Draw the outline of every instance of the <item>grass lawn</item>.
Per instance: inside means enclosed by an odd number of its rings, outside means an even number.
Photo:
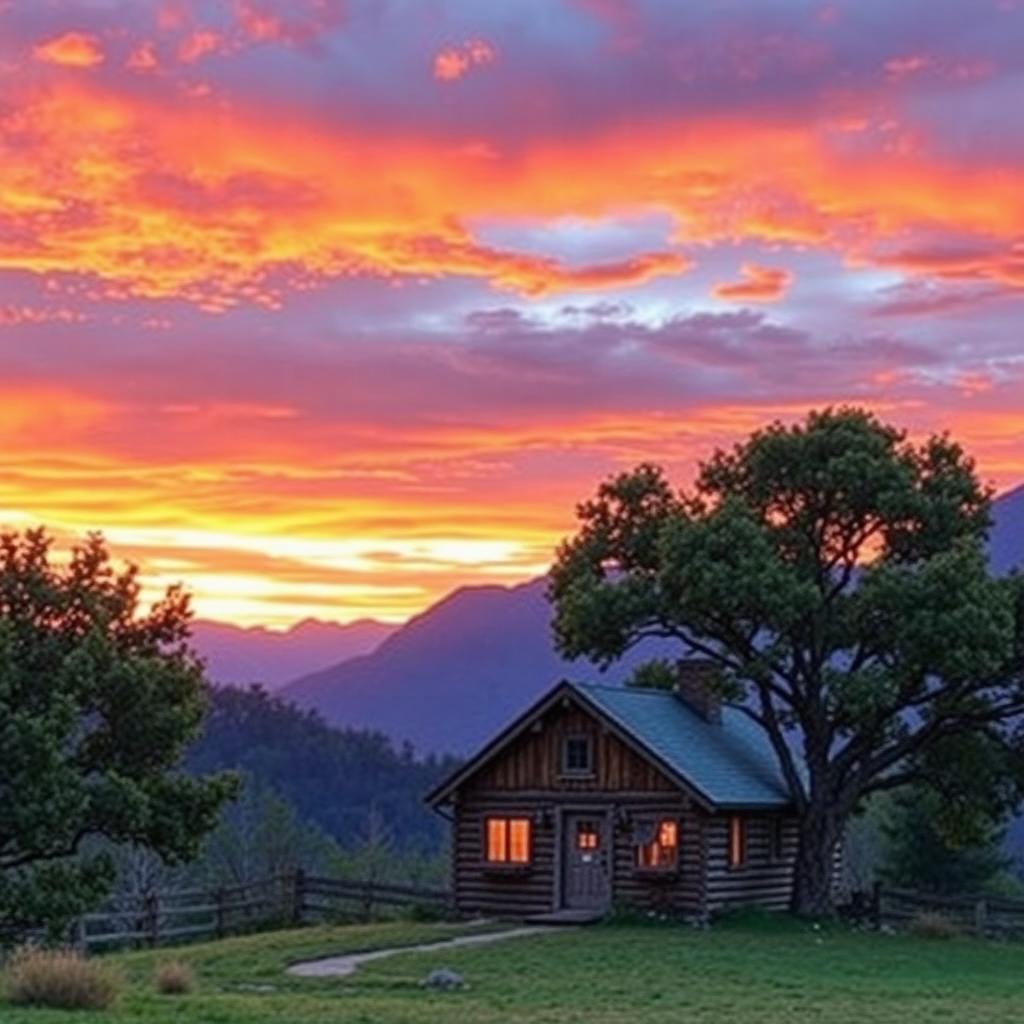
[[[782,921],[748,920],[722,924],[705,933],[668,925],[606,925],[439,953],[407,954],[363,966],[350,979],[290,979],[281,969],[293,960],[440,939],[466,930],[449,926],[403,923],[283,931],[164,951],[113,956],[129,983],[118,1009],[101,1014],[19,1009],[0,1003],[2,1024],[99,1024],[260,1024],[406,1024],[520,1022],[639,1024],[682,1021],[727,1023],[815,1021],[820,1024],[1016,1022],[1024,1021],[1024,946],[961,939],[940,941],[851,933]],[[188,996],[158,996],[149,981],[154,964],[173,956],[190,962],[199,977],[198,991]],[[469,990],[449,993],[424,992],[417,982],[436,966],[450,966],[466,976]]]

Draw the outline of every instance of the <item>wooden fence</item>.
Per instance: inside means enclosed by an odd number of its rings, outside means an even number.
[[[867,918],[877,927],[886,926],[904,928],[920,915],[926,913],[940,914],[963,932],[980,936],[1010,938],[1024,938],[1024,901],[993,897],[943,896],[875,885],[869,898],[862,897],[860,901],[861,916]]]
[[[215,938],[272,924],[299,924],[348,915],[370,920],[381,907],[422,907],[443,913],[451,910],[451,894],[445,890],[423,887],[317,877],[299,871],[239,885],[207,889],[175,890],[115,899],[99,910],[81,918],[75,927],[74,944],[82,948],[95,949],[129,946],[149,946],[200,938]]]

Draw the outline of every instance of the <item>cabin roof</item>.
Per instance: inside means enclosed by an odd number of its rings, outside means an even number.
[[[792,801],[769,740],[755,723],[738,708],[723,705],[720,724],[709,723],[671,691],[563,681],[552,689],[430,793],[426,801],[435,807],[446,801],[459,786],[526,729],[538,717],[565,696],[575,695],[579,703],[610,725],[644,755],[684,787],[689,787],[707,806],[725,808],[769,809],[787,807]]]
[[[789,805],[791,798],[769,740],[760,727],[738,708],[727,705],[722,707],[721,724],[710,724],[671,691],[584,683],[569,683],[570,687],[680,777],[686,780],[713,804],[720,806],[775,808]]]

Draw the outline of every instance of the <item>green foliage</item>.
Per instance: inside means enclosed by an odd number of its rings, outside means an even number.
[[[637,666],[631,675],[626,681],[626,685],[636,688],[670,690],[675,686],[678,674],[674,666],[665,659],[653,659]]]
[[[303,710],[256,687],[247,689],[219,688],[210,695],[210,708],[200,740],[189,751],[186,764],[193,772],[210,772],[228,767],[240,769],[258,790],[270,792],[293,808],[301,824],[315,827],[349,850],[363,842],[368,816],[373,812],[392,836],[396,852],[436,853],[445,831],[443,821],[423,805],[423,795],[459,763],[453,758],[417,758],[408,746],[397,751],[389,739],[379,733],[330,727],[315,712]]]
[[[915,785],[892,795],[881,827],[887,843],[881,865],[881,874],[884,880],[897,886],[946,895],[973,894],[988,890],[1011,864],[1003,851],[1004,830],[991,824],[984,828],[980,822],[975,822],[970,833],[945,828],[947,809],[945,801],[933,788]]]
[[[201,665],[187,645],[188,597],[173,587],[146,615],[139,612],[139,586],[134,568],[116,572],[98,535],[75,548],[66,566],[50,562],[50,538],[38,530],[0,536],[0,801],[0,928],[14,930],[44,922],[56,933],[68,919],[99,901],[109,888],[114,870],[109,852],[84,853],[84,845],[93,837],[148,847],[170,861],[191,858],[235,785],[230,776],[191,777],[176,770],[181,753],[197,732],[206,705]]]
[[[550,580],[556,642],[562,654],[609,663],[646,638],[676,639],[681,650],[717,661],[727,687],[767,732],[801,814],[805,862],[796,875],[795,908],[813,915],[828,911],[827,860],[848,816],[867,793],[935,775],[936,762],[925,755],[936,744],[972,735],[1020,760],[1019,741],[1012,724],[1024,708],[1024,586],[1020,578],[990,579],[983,550],[991,502],[963,451],[944,435],[916,445],[864,410],[844,408],[811,414],[801,425],[774,424],[702,464],[692,493],[676,493],[658,467],[647,464],[607,481],[578,510],[580,530],[560,547]],[[1018,799],[1015,785],[992,790],[1000,810]],[[806,780],[793,749],[802,750]]]
[[[223,811],[221,820],[204,845],[201,856],[190,872],[192,883],[202,885],[238,885],[275,876],[289,875],[299,868],[315,872],[324,872],[336,849],[334,842],[320,830],[302,821],[293,806],[252,778],[244,778],[240,797]]]

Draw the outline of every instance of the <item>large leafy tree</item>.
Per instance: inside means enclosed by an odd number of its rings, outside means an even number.
[[[943,435],[916,445],[868,412],[844,407],[813,414],[797,425],[774,424],[701,465],[693,491],[677,493],[656,466],[645,465],[607,481],[578,511],[580,531],[561,546],[550,578],[557,645],[567,657],[588,656],[606,665],[646,637],[675,638],[683,651],[713,659],[722,669],[722,690],[765,730],[793,795],[801,828],[791,907],[804,915],[831,911],[830,862],[845,821],[867,794],[942,775],[945,787],[970,789],[972,756],[983,746],[986,766],[1001,758],[1008,769],[1019,764],[1013,723],[1024,707],[1020,662],[1021,589],[1017,580],[990,578],[983,549],[991,502],[962,449]],[[1016,801],[1016,787],[999,786],[984,795],[996,802]],[[950,777],[953,764],[963,765],[961,777]]]
[[[53,929],[102,898],[112,882],[113,860],[102,848],[125,842],[147,848],[172,861],[194,856],[201,838],[215,825],[220,807],[234,790],[234,779],[226,774],[192,778],[175,770],[185,745],[196,735],[205,709],[205,690],[201,664],[187,645],[189,614],[187,595],[173,588],[145,614],[141,614],[136,569],[114,570],[101,537],[93,535],[62,562],[50,558],[51,541],[42,529],[0,536],[0,932],[45,922]]]

